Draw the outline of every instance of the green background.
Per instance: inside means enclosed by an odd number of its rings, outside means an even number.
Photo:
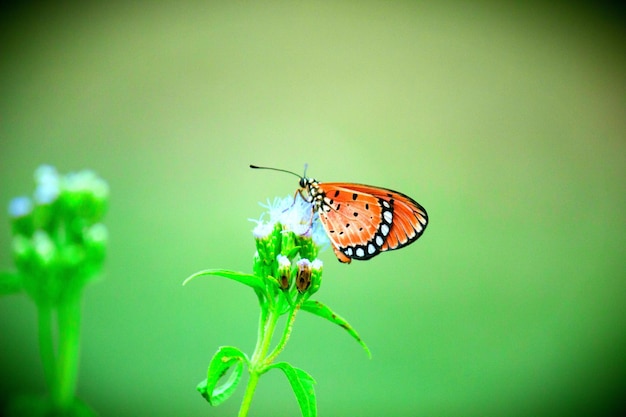
[[[0,202],[5,208],[11,197],[33,191],[33,171],[41,163],[53,164],[63,172],[92,167],[110,183],[110,249],[104,278],[86,289],[79,394],[103,416],[235,416],[244,388],[222,406],[212,409],[194,389],[219,345],[234,345],[249,353],[254,347],[258,308],[253,292],[225,279],[203,279],[182,287],[185,276],[210,266],[250,272],[254,247],[250,220],[263,212],[257,202],[294,193],[298,179],[284,174],[249,170],[250,162],[302,172],[304,162],[317,180],[357,182],[394,188],[411,196],[427,208],[431,221],[425,235],[413,246],[363,262],[341,265],[330,250],[324,252],[324,283],[316,297],[347,318],[371,347],[372,359],[341,329],[302,313],[282,358],[314,375],[320,416],[498,416],[611,415],[624,407],[626,380],[626,52],[620,11],[600,6],[515,2],[233,2],[125,2],[38,4],[3,10],[0,45]],[[37,350],[35,307],[24,295],[0,299],[0,398],[21,392],[45,392]],[[261,379],[250,416],[298,416],[297,404],[282,373],[272,371]],[[0,268],[11,268],[9,226],[0,221]]]

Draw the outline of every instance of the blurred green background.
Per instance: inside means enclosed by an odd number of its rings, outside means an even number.
[[[5,208],[11,197],[33,191],[33,171],[41,163],[53,164],[63,172],[91,168],[110,182],[112,193],[107,223],[111,238],[105,277],[85,290],[79,395],[104,416],[235,416],[244,388],[222,406],[211,409],[195,390],[218,346],[229,344],[250,352],[254,347],[258,308],[253,292],[227,280],[198,280],[182,288],[183,278],[198,270],[215,266],[250,272],[254,247],[251,221],[263,211],[256,203],[295,192],[298,180],[285,174],[249,170],[250,162],[299,171],[307,161],[310,175],[321,181],[349,181],[389,187],[410,195],[427,208],[432,223],[416,245],[366,261],[342,265],[326,250],[324,284],[316,296],[349,320],[373,350],[372,360],[339,328],[302,313],[282,358],[315,376],[320,416],[497,416],[616,415],[626,404],[626,77],[625,33],[618,10],[606,7],[516,2],[268,2],[130,2],[35,4],[3,9],[0,33],[0,202]],[[16,393],[45,391],[37,349],[35,307],[24,295],[0,298],[0,396],[3,402]],[[283,375],[274,371],[261,378],[250,416],[295,416],[300,411]],[[0,221],[0,269],[11,269],[9,221]]]

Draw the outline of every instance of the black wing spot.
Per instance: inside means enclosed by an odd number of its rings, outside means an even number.
[[[340,193],[340,191],[338,190],[336,190],[334,195],[335,199]]]
[[[350,227],[351,224],[350,223],[346,223],[346,228]]]
[[[366,203],[365,208],[367,210],[369,210],[369,203]]]
[[[357,199],[357,194],[355,193],[352,194],[352,199],[355,200]]]
[[[360,214],[357,212],[355,212],[353,213],[354,217],[356,217]]]
[[[341,203],[337,204],[336,210],[339,210],[341,206]]]

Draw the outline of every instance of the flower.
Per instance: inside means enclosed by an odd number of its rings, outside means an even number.
[[[49,165],[40,165],[35,172],[35,179],[37,183],[37,186],[34,193],[34,200],[40,204],[49,204],[55,201],[61,192],[61,186],[60,188],[61,179],[55,168]]]
[[[257,226],[254,228],[252,232],[255,239],[263,239],[267,238],[272,232],[273,230],[273,224],[267,223],[262,222],[264,221],[258,220],[251,220],[257,222]]]
[[[82,282],[100,272],[105,257],[108,240],[107,228],[100,222],[106,210],[109,191],[108,184],[90,169],[62,175],[51,165],[42,165],[34,171],[35,189],[32,198],[22,196],[14,198],[9,205],[13,239],[13,255],[16,265],[22,276],[29,277],[29,284],[24,287],[37,300],[50,296],[53,301],[55,297],[53,288],[62,289],[65,284],[81,278]]]
[[[315,244],[321,247],[327,247],[330,243],[324,229],[319,220],[318,214],[313,211],[312,204],[297,194],[295,198],[291,196],[287,196],[283,198],[276,197],[272,202],[268,199],[267,204],[259,204],[268,210],[263,214],[259,220],[251,220],[257,223],[256,227],[253,230],[253,234],[256,239],[267,237],[272,231],[277,223],[282,224],[284,232],[292,232],[299,236],[312,238]],[[263,218],[266,214],[269,215],[269,220],[264,222]]]
[[[21,197],[16,197],[11,200],[9,204],[8,210],[10,217],[14,218],[18,218],[26,216],[30,214],[33,208],[32,201],[28,197],[24,196],[19,196]]]

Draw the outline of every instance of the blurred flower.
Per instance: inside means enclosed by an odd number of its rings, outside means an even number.
[[[56,248],[54,243],[47,233],[38,229],[34,234],[32,240],[34,249],[38,259],[39,263],[43,265],[47,265],[51,263],[54,259],[56,255]]]
[[[33,207],[32,202],[29,197],[23,196],[19,196],[21,197],[16,197],[11,200],[9,204],[8,212],[10,217],[15,218],[23,217],[31,213]]]
[[[32,199],[23,196],[12,199],[8,209],[11,220],[13,243],[12,248],[14,261],[21,274],[27,278],[28,284],[24,287],[37,301],[50,297],[50,302],[54,302],[57,292],[51,288],[62,289],[67,282],[83,281],[100,273],[106,253],[108,239],[107,228],[100,222],[106,210],[109,191],[108,184],[91,170],[87,170],[61,175],[51,165],[42,165],[35,170],[35,188]]]
[[[60,178],[58,173],[54,167],[47,165],[41,165],[35,172],[35,178],[37,185],[34,194],[34,199],[37,204],[49,204],[56,200],[60,193]]]

